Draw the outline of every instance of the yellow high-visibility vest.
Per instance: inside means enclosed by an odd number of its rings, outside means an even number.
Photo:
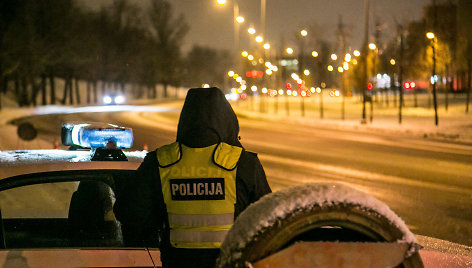
[[[221,143],[202,148],[192,148],[176,142],[162,147],[157,150],[157,156],[159,163],[159,170],[164,201],[167,209],[170,228],[170,241],[172,246],[178,248],[219,248],[234,221],[234,206],[236,202],[236,169],[243,148]]]

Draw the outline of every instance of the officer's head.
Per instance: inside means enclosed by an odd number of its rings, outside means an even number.
[[[212,88],[193,88],[188,91],[180,117],[177,133],[177,141],[181,142],[186,145],[192,147],[202,147],[211,145],[222,141],[232,145],[241,146],[238,139],[239,126],[237,118],[231,106],[220,89],[214,87]]]

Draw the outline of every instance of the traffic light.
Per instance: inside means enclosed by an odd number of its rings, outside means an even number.
[[[373,88],[373,87],[372,83],[368,83],[367,86],[367,88],[368,90],[372,90]]]

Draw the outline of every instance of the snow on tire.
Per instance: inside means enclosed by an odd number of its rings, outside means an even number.
[[[418,253],[414,254],[415,237],[409,230],[405,224],[386,204],[367,194],[343,184],[335,183],[317,183],[315,184],[307,184],[282,190],[265,196],[241,213],[228,233],[220,251],[220,257],[217,262],[217,267],[246,267],[246,262],[254,262],[272,254],[283,248],[296,237],[308,231],[325,226],[336,226],[352,230],[368,237],[374,241],[391,242],[406,242],[411,245],[412,257],[408,258],[404,264],[405,267],[417,267],[407,262],[421,263]]]

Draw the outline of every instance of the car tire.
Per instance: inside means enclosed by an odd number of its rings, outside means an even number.
[[[333,226],[345,228],[368,237],[370,241],[389,242],[404,241],[408,242],[413,246],[415,240],[413,235],[399,217],[394,214],[384,203],[366,194],[341,184],[309,184],[288,189],[268,195],[249,207],[240,215],[231,229],[221,247],[220,256],[217,263],[217,267],[247,267],[246,262],[253,263],[278,251],[293,243],[294,239],[312,230],[326,226]],[[419,254],[412,250],[412,255],[404,261],[403,267],[423,267]],[[348,194],[347,199],[341,196]]]

